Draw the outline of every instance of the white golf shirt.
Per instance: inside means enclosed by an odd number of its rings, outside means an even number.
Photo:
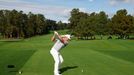
[[[65,46],[67,45],[62,42],[60,41],[62,40],[56,39],[56,41],[53,47],[51,48],[57,50],[59,53],[59,50]]]

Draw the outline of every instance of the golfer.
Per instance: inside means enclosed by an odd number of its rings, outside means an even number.
[[[61,75],[59,72],[59,68],[61,64],[63,61],[63,59],[60,53],[60,49],[61,49],[67,45],[69,40],[70,40],[70,35],[66,34],[68,35],[59,35],[58,32],[54,31],[54,34],[52,38],[51,37],[51,41],[55,42],[54,46],[51,48],[50,52],[53,57],[55,62],[54,67],[54,75]]]

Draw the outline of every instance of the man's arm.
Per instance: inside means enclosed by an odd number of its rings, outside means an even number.
[[[57,34],[59,33],[55,31],[55,33],[54,31],[55,35],[57,35],[58,38],[63,44],[64,42],[62,38],[61,35]]]
[[[53,41],[54,43],[55,39],[55,32],[51,39],[51,41]]]

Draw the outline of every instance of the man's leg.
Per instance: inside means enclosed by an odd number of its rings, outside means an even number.
[[[63,59],[62,55],[60,54],[59,53],[60,63],[61,64],[62,64],[64,60]]]
[[[61,75],[60,67],[64,60],[63,59],[62,55],[59,53],[59,57],[60,61],[59,66],[59,72]]]
[[[59,53],[55,50],[51,50],[50,52],[53,57],[55,62],[54,67],[54,73],[55,75],[59,75],[59,70],[58,72],[59,68],[59,64],[60,62]]]

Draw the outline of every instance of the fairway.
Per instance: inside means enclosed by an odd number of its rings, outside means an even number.
[[[61,54],[63,55],[64,61],[61,68],[62,74],[63,75],[134,75],[134,40],[71,40],[68,46],[61,50]],[[30,38],[22,40],[16,41],[0,41],[0,75],[20,75],[18,72],[18,71],[22,71],[22,73],[21,75],[53,75],[53,66],[54,62],[52,57],[49,52],[53,44],[55,44],[50,41],[50,36],[51,38],[52,34],[48,34],[50,35],[37,36]],[[9,65],[15,65],[15,67],[13,68],[8,68],[7,66]]]

